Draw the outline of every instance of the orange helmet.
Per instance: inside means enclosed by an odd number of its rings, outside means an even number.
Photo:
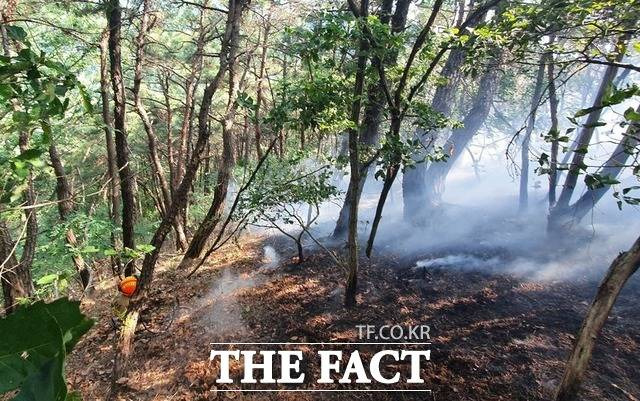
[[[134,276],[128,276],[123,279],[119,284],[119,289],[122,294],[127,297],[131,297],[135,292],[137,288],[137,281],[138,279]]]

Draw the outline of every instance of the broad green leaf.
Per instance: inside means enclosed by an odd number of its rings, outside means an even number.
[[[70,301],[66,298],[62,298],[48,304],[41,301],[20,308],[0,321],[0,389],[0,393],[20,389],[14,401],[64,401],[68,398],[63,368],[65,357],[73,348],[82,335],[89,330],[94,323],[80,312],[79,303]]]
[[[7,26],[6,29],[8,34],[11,39],[21,42],[25,40],[27,35],[25,30],[22,28],[18,26]]]

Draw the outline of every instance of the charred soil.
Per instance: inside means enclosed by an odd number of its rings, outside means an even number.
[[[415,262],[389,254],[361,261],[358,306],[344,310],[342,303],[343,270],[321,251],[311,252],[301,266],[286,258],[275,268],[264,269],[263,246],[272,245],[282,255],[294,255],[281,241],[247,236],[240,244],[229,244],[210,259],[194,277],[185,281],[183,272],[175,271],[179,258],[166,257],[158,275],[136,339],[134,359],[129,375],[123,381],[127,388],[124,399],[141,400],[275,399],[280,400],[352,399],[359,400],[549,400],[561,376],[565,360],[598,283],[587,279],[568,282],[532,281],[507,275],[439,268],[414,269]],[[215,384],[220,366],[208,360],[211,342],[359,342],[357,324],[378,326],[389,325],[409,326],[425,324],[430,326],[431,360],[423,371],[424,385],[418,387],[402,384],[392,387],[396,389],[429,388],[431,393],[396,392],[306,393],[234,393],[215,391],[237,387]],[[640,311],[638,304],[638,279],[631,281],[621,295],[599,339],[581,394],[583,400],[634,400],[640,398]],[[115,284],[108,280],[101,284],[92,299],[83,301],[84,310],[97,320],[96,325],[76,348],[68,363],[69,383],[88,400],[103,399],[109,387],[115,327],[111,303],[116,293]],[[359,350],[364,358],[383,348],[392,349],[400,346],[325,346],[325,349]],[[387,367],[386,377],[397,371],[408,372],[409,364],[401,362]],[[309,377],[318,378],[317,365],[303,362],[302,369]],[[321,387],[314,380],[307,381],[306,388],[365,388],[369,385]],[[312,359],[316,345],[296,346]],[[240,364],[232,363],[232,374],[241,374]]]

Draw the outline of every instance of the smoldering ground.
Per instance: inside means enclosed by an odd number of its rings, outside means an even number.
[[[623,204],[620,211],[612,192],[636,184],[636,178],[628,173],[619,178],[620,184],[614,186],[581,222],[574,222],[560,240],[547,232],[548,205],[547,200],[547,176],[531,172],[528,210],[522,213],[518,208],[518,177],[509,161],[505,160],[503,148],[498,148],[476,163],[466,154],[456,163],[447,178],[442,204],[430,211],[426,224],[416,224],[403,216],[402,176],[396,180],[386,205],[373,251],[373,258],[385,252],[396,255],[417,268],[442,268],[507,273],[520,277],[538,280],[567,280],[579,277],[598,281],[614,258],[629,247],[640,230],[640,210],[633,205]],[[381,185],[370,173],[360,203],[359,238],[362,247],[368,237]],[[317,237],[332,244],[331,236],[341,205],[337,202],[323,204],[320,217],[312,232]],[[344,176],[336,183],[345,191],[349,176]],[[587,189],[580,179],[576,197]],[[311,240],[306,239],[306,248],[316,248]]]

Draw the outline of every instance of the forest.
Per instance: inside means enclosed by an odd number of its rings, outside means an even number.
[[[603,400],[640,400],[640,277],[640,160],[640,0],[0,0],[0,282],[0,401],[145,400]]]

